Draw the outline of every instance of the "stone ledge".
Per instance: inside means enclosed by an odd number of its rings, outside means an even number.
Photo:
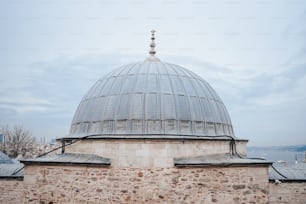
[[[103,157],[91,154],[87,154],[69,153],[64,153],[64,154],[48,156],[31,159],[29,159],[21,160],[19,161],[27,165],[69,165],[88,166],[110,166],[112,161],[108,158]]]
[[[215,154],[203,156],[191,157],[178,158],[174,158],[174,165],[177,167],[203,167],[220,166],[224,167],[231,166],[263,166],[267,167],[272,164],[272,162],[264,160],[256,159],[244,158],[237,155],[232,155],[228,153],[224,153],[226,154]]]

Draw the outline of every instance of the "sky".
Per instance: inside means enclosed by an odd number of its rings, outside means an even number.
[[[115,0],[4,0],[0,2],[0,125],[21,125],[39,139],[43,138],[47,141],[54,138],[68,135],[71,122],[76,108],[83,96],[99,78],[121,65],[144,60],[148,55],[151,29],[156,30],[156,46],[157,55],[162,61],[181,65],[196,73],[207,81],[217,92],[222,99],[230,114],[236,137],[249,139],[249,146],[265,146],[306,144],[306,1],[300,0],[216,0],[212,1],[204,0],[179,1],[169,0],[157,0],[153,1],[137,0],[119,1]]]

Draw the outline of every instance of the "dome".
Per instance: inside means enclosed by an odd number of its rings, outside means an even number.
[[[95,137],[114,138],[118,137],[131,138],[177,138],[200,137],[204,138],[211,137],[234,136],[232,126],[229,115],[221,99],[207,82],[194,73],[180,66],[173,64],[161,62],[156,58],[149,57],[148,59],[142,62],[125,65],[111,72],[96,82],[83,98],[78,107],[75,113],[72,123],[69,137],[82,137],[86,136]]]
[[[155,31],[152,29],[150,56],[144,61],[125,65],[111,72],[96,82],[83,98],[78,107],[73,119],[68,138],[80,138],[84,137],[95,138],[204,138],[223,138],[234,137],[232,126],[229,115],[221,99],[206,81],[194,73],[180,66],[173,64],[161,62],[155,55]]]

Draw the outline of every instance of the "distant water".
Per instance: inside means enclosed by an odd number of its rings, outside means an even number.
[[[303,152],[299,152],[284,150],[280,150],[261,148],[248,148],[248,157],[251,158],[262,158],[270,161],[277,162],[288,162],[286,163],[291,164],[295,163],[296,159],[299,162],[304,162],[305,157],[305,153]]]

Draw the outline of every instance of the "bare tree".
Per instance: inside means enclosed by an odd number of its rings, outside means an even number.
[[[33,148],[33,143],[35,142],[35,138],[32,135],[30,131],[25,129],[21,126],[17,126],[9,127],[7,124],[6,126],[2,126],[0,132],[3,132],[2,133],[4,137],[4,141],[1,145],[0,147],[1,151],[2,151],[7,154],[11,157],[16,157],[20,154],[25,155],[25,153]]]

